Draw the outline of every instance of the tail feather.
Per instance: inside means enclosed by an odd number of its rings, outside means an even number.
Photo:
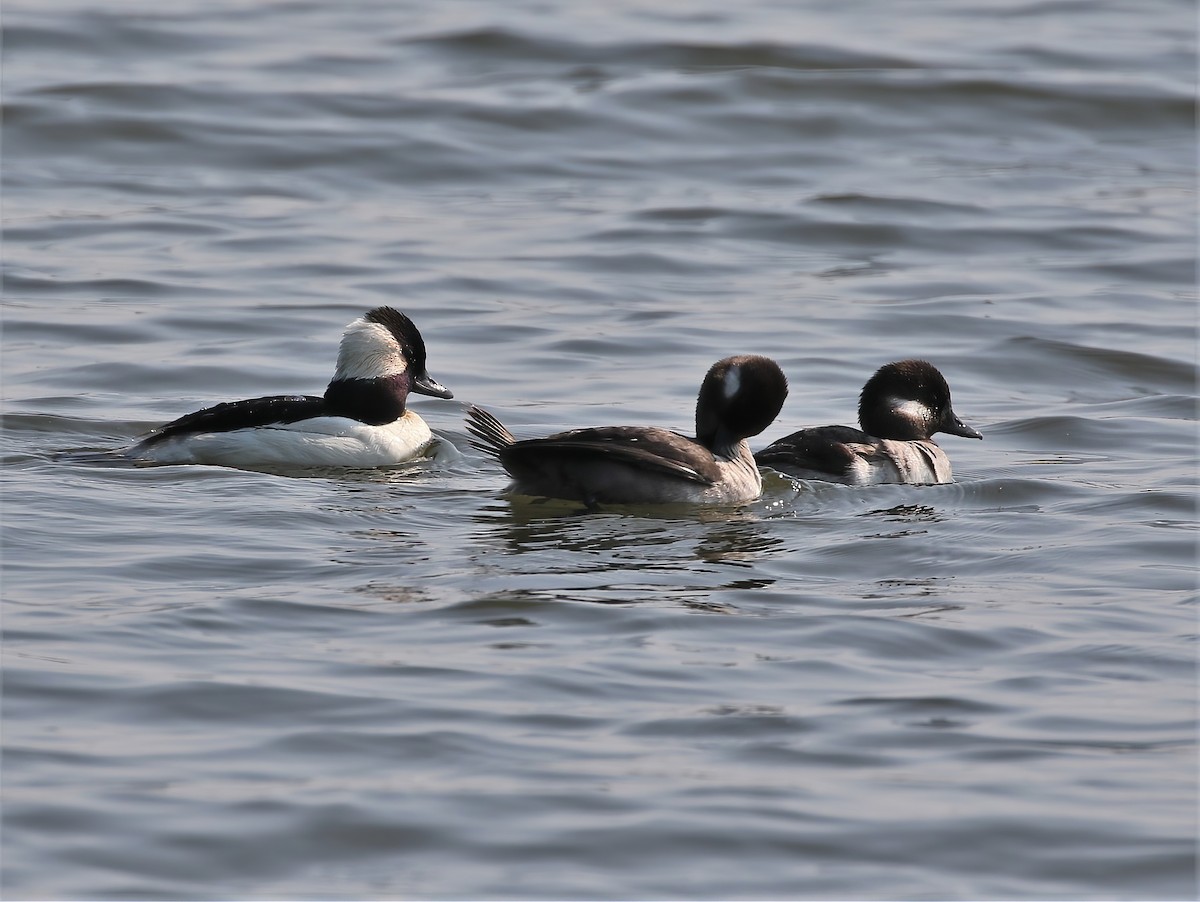
[[[508,429],[491,413],[473,405],[468,408],[466,415],[466,429],[473,438],[469,440],[471,445],[482,452],[499,457],[503,450],[515,443],[516,439]]]

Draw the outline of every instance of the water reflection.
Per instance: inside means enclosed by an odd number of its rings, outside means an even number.
[[[883,579],[876,582],[879,592],[869,592],[863,595],[863,599],[886,598],[891,598],[898,594],[902,594],[908,597],[924,597],[936,595],[942,592],[939,578],[910,578],[908,579]]]
[[[871,603],[870,608],[890,611],[901,618],[913,618],[950,613],[960,610],[964,607],[945,597],[953,593],[955,586],[954,579],[929,577],[925,578],[892,578],[876,580],[871,589],[861,595],[862,600]]]
[[[928,528],[917,528],[918,525],[939,523],[945,520],[944,516],[928,505],[914,504],[902,504],[890,508],[875,510],[859,515],[863,517],[880,517],[888,521],[906,524],[913,524],[910,528],[864,535],[864,538],[893,539],[927,534]]]
[[[902,522],[940,522],[945,518],[931,506],[916,504],[902,504],[890,508],[873,510],[860,516],[881,516]]]
[[[356,607],[375,607],[381,605],[399,605],[426,604],[436,600],[429,592],[423,589],[388,583],[373,582],[350,589],[354,594],[364,598],[364,602],[347,606]]]
[[[694,549],[695,558],[708,562],[728,564],[743,567],[749,567],[772,551],[783,549],[783,539],[767,528],[767,522],[746,514],[740,517],[727,519],[708,531]],[[767,585],[775,580],[748,580],[743,582]]]
[[[734,609],[710,596],[721,590],[761,589],[773,585],[776,579],[748,572],[760,560],[783,549],[783,541],[755,511],[738,508],[699,508],[695,506],[653,510],[655,517],[623,511],[584,512],[580,506],[563,502],[503,499],[475,510],[471,516],[476,528],[467,540],[472,565],[490,582],[525,589],[535,580],[539,598],[607,604],[661,604],[664,598],[687,608],[708,613],[731,613]],[[738,569],[731,580],[730,566]]]
[[[519,553],[552,549],[591,554],[607,552],[617,555],[622,563],[639,562],[658,568],[688,569],[693,561],[749,566],[774,549],[781,548],[784,541],[769,530],[767,522],[752,511],[742,508],[712,508],[689,505],[676,505],[594,512],[575,503],[543,499],[512,498],[505,503],[485,507],[473,518],[502,540],[507,551]],[[689,551],[681,554],[678,546],[692,544]],[[670,554],[656,555],[658,549],[672,550]]]

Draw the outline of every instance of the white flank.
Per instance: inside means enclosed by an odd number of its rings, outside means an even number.
[[[847,470],[846,475],[847,484],[857,486],[869,485],[890,482],[894,481],[892,468],[877,462],[873,463],[856,454]]]
[[[411,410],[397,420],[383,426],[371,426],[352,419],[340,417],[318,417],[294,423],[221,432],[191,434],[168,439],[149,448],[141,457],[161,463],[193,463],[240,467],[273,466],[302,467],[375,467],[395,464],[419,456],[431,442],[432,434],[427,424]]]
[[[897,482],[907,484],[945,484],[953,482],[952,471],[949,459],[938,445],[931,441],[911,441],[881,440],[878,444],[888,457],[895,471],[894,475],[887,479],[877,478],[875,482]]]

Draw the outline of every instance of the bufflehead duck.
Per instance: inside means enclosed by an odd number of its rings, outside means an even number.
[[[404,404],[410,391],[449,400],[453,394],[430,377],[426,370],[426,351],[420,332],[408,317],[390,307],[377,307],[347,325],[341,340],[335,373],[323,396],[272,396],[219,404],[184,416],[157,429],[126,452],[130,457],[164,463],[195,463],[233,466],[374,467],[398,463],[419,455],[433,441],[429,426]]]
[[[982,440],[982,434],[962,422],[952,409],[950,390],[944,377],[932,364],[922,360],[903,360],[883,365],[864,386],[859,401],[859,422],[863,431],[844,426],[816,427],[800,430],[769,445],[754,456],[757,463],[797,477],[856,485],[895,483],[914,484],[942,484],[952,482],[950,460],[930,436],[938,432]]]
[[[700,388],[696,409],[696,439],[657,427],[624,426],[577,429],[540,438],[518,441],[492,414],[473,406],[467,412],[467,427],[475,447],[498,458],[514,481],[511,488],[515,493],[581,501],[587,504],[688,503],[741,504],[758,498],[763,483],[745,439],[763,431],[779,413],[787,394],[787,379],[774,361],[762,356],[745,355],[724,359],[711,366]]]

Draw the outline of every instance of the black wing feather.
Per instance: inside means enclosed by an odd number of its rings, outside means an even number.
[[[754,455],[757,464],[779,470],[801,469],[824,473],[839,477],[844,476],[856,457],[855,451],[849,445],[873,445],[873,439],[861,430],[844,426],[825,426],[800,430],[776,441]]]
[[[543,438],[519,441],[500,451],[501,460],[516,467],[537,467],[540,461],[569,458],[623,463],[644,471],[680,478],[703,485],[713,485],[721,478],[714,456],[692,439],[667,430],[645,427],[597,427],[570,431]]]
[[[720,478],[719,468],[711,452],[692,439],[668,430],[648,427],[605,427],[578,429],[540,438],[518,440],[494,415],[480,408],[472,407],[467,412],[466,425],[474,447],[497,458],[515,478],[532,477],[549,470],[558,471],[562,464],[619,463],[644,471],[706,485],[715,484]]]
[[[183,416],[153,431],[141,444],[148,447],[169,438],[201,432],[225,432],[239,429],[288,424],[327,414],[326,403],[323,398],[311,396],[271,396],[218,404]]]

